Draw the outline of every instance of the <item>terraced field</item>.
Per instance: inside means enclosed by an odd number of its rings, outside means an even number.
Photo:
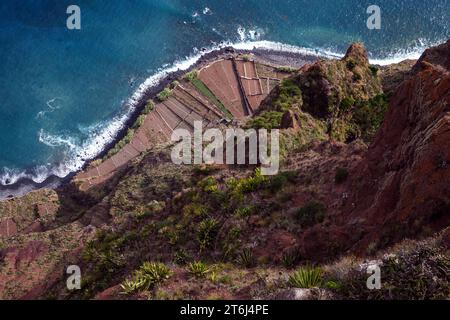
[[[93,186],[104,182],[114,175],[114,173],[140,154],[158,144],[168,142],[174,130],[181,128],[193,131],[194,121],[203,121],[204,127],[212,127],[222,120],[232,117],[239,120],[251,115],[256,111],[261,102],[278,83],[290,74],[278,72],[274,67],[251,61],[237,59],[224,59],[216,61],[198,71],[198,78],[191,83],[188,79],[181,79],[172,90],[170,95],[166,100],[158,102],[141,125],[135,132],[130,142],[117,153],[98,164],[92,165],[87,169],[76,176],[75,180],[79,185],[81,190],[86,190]]]

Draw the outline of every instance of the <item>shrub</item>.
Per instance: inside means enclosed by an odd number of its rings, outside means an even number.
[[[121,285],[124,294],[130,294],[137,291],[145,291],[151,288],[167,279],[172,275],[172,271],[167,266],[162,263],[149,262],[145,262],[134,274],[133,278],[130,280],[125,280]]]
[[[212,218],[208,218],[200,222],[198,229],[197,239],[200,245],[200,248],[203,249],[210,247],[216,236],[218,231],[219,223],[216,219]]]
[[[239,180],[232,180],[235,182],[231,182],[231,188],[234,190],[232,191],[239,194],[242,193],[250,193],[255,191],[265,186],[269,180],[266,176],[262,175],[261,170],[260,168],[257,168],[254,175],[250,177]]]
[[[310,227],[316,224],[323,222],[325,215],[326,207],[322,202],[311,201],[297,211],[296,218],[302,227]]]
[[[328,289],[333,290],[340,290],[342,288],[342,284],[340,282],[331,280],[325,283],[325,287]]]
[[[294,68],[289,66],[281,66],[276,68],[276,71],[283,73],[292,73],[298,71]]]
[[[219,186],[217,180],[213,177],[209,176],[211,177],[208,177],[199,182],[198,185],[202,190],[203,191],[209,193],[215,192],[219,190]]]
[[[188,259],[189,259],[189,255],[187,251],[183,248],[179,250],[174,254],[174,262],[179,265],[184,265],[186,264]]]
[[[366,283],[368,275],[366,267],[362,268],[358,265],[348,271],[340,281],[341,285],[338,289],[338,293],[346,299],[369,300],[431,300],[448,299],[449,290],[450,258],[448,254],[448,249],[442,241],[433,238],[425,241],[416,241],[412,242],[408,240],[397,245],[393,253],[386,254],[381,258],[382,282],[381,290],[367,290]]]
[[[152,284],[156,284],[161,282],[167,279],[171,276],[172,272],[169,267],[162,263],[149,262],[145,262],[140,268],[139,271],[144,277],[148,279],[148,281],[152,283]]]
[[[347,169],[339,167],[339,168],[336,169],[335,180],[336,183],[339,184],[340,184],[346,181],[348,177],[349,174]]]
[[[154,110],[155,105],[153,101],[152,100],[148,100],[145,107],[144,106],[143,114],[147,114]]]
[[[209,267],[204,263],[200,261],[196,261],[198,262],[193,262],[188,265],[188,272],[192,275],[198,278],[204,277],[211,271]]]
[[[183,207],[183,214],[187,216],[200,217],[204,217],[208,214],[209,210],[209,208],[208,206],[196,203],[191,203]]]
[[[289,78],[283,80],[279,87],[279,93],[276,99],[272,103],[276,110],[277,111],[284,112],[294,107],[301,107],[302,103],[302,92],[300,88],[293,78]]]
[[[361,74],[360,74],[356,72],[354,72],[353,79],[353,80],[357,82],[358,81],[362,80],[362,78]]]
[[[373,65],[371,65],[370,64],[369,69],[374,77],[376,77],[378,75],[379,69],[379,68]]]
[[[348,60],[346,65],[349,70],[353,70],[356,66],[357,65],[356,61],[352,60],[354,59],[350,59]]]
[[[107,159],[113,156],[119,152],[124,146],[131,142],[134,136],[135,132],[135,131],[133,128],[129,128],[125,137],[120,140],[111,150],[109,150],[107,154],[104,158],[105,159]]]
[[[241,207],[235,210],[235,216],[239,217],[240,218],[247,218],[254,214],[254,213],[256,210],[255,206],[251,206],[253,205],[249,206]]]
[[[322,269],[315,267],[308,266],[301,268],[290,276],[289,280],[289,284],[293,287],[298,288],[303,288],[307,289],[319,287],[323,284],[323,273]]]
[[[282,259],[282,263],[285,268],[290,269],[294,267],[298,262],[300,258],[300,254],[297,248],[293,248],[295,249],[291,249],[284,253]]]
[[[287,183],[293,183],[297,180],[298,173],[294,171],[286,171],[278,174],[270,178],[270,181],[268,187],[272,192],[277,192],[281,190]]]
[[[167,100],[172,95],[172,91],[168,88],[165,88],[164,90],[157,94],[157,97],[160,102],[163,102]]]
[[[146,116],[145,114],[141,114],[136,120],[132,127],[132,128],[136,130],[137,129],[143,125],[145,120]]]
[[[340,110],[341,112],[345,112],[349,110],[352,106],[353,107],[356,101],[355,100],[353,97],[345,97],[341,102],[340,106]]]
[[[265,129],[270,130],[278,128],[281,126],[281,121],[283,116],[283,112],[275,111],[266,111],[261,114],[261,115],[249,120],[246,125],[245,127],[247,128],[260,129]]]
[[[255,266],[256,262],[256,260],[253,254],[253,252],[252,250],[247,248],[242,251],[239,256],[239,263],[243,266],[247,268],[251,268]]]
[[[196,70],[194,70],[190,72],[185,75],[185,79],[191,82],[192,82],[197,79],[198,79],[198,71]]]
[[[141,279],[136,279],[129,280],[127,279],[121,284],[120,285],[123,291],[120,293],[123,294],[128,295],[133,294],[133,293],[138,291],[142,288],[142,284],[140,280]]]
[[[355,111],[354,110],[352,121],[359,127],[362,134],[363,140],[367,142],[372,140],[376,133],[378,129],[384,121],[385,114],[388,108],[388,99],[384,94],[380,94],[369,100],[365,101],[358,102]]]
[[[245,54],[240,57],[245,61],[252,61],[252,56],[248,54]]]

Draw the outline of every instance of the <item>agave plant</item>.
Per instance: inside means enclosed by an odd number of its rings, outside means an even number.
[[[139,291],[141,288],[141,282],[136,279],[129,280],[127,279],[120,285],[123,291],[122,290],[121,294],[128,295],[132,294],[135,292]]]
[[[149,278],[153,284],[155,284],[163,281],[169,278],[172,274],[172,272],[169,267],[162,263],[149,262],[145,262],[140,268],[139,270],[142,275]]]
[[[188,269],[189,273],[198,278],[203,277],[211,271],[209,267],[204,263],[200,261],[196,261],[198,262],[193,262],[188,265]]]
[[[167,279],[172,275],[172,271],[167,266],[162,263],[149,262],[145,262],[134,274],[133,278],[130,280],[125,280],[121,285],[123,290],[122,294],[131,294],[138,291],[143,291],[148,290],[157,284]]]
[[[256,260],[253,254],[252,250],[247,248],[242,251],[239,256],[239,263],[247,268],[251,268],[255,266],[256,262]]]
[[[293,287],[300,288],[304,288],[308,289],[309,288],[320,287],[323,282],[323,270],[320,268],[308,266],[301,268],[292,274],[289,279],[289,284]]]

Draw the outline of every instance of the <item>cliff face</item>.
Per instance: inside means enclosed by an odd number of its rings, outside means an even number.
[[[189,298],[262,299],[275,296],[278,289],[285,287],[292,269],[307,263],[329,261],[346,254],[368,257],[406,237],[432,236],[438,231],[447,228],[441,235],[427,244],[418,242],[398,259],[383,259],[388,266],[389,290],[381,292],[379,297],[403,297],[434,298],[448,295],[448,262],[450,202],[450,47],[449,43],[429,50],[411,70],[409,62],[381,69],[369,65],[365,48],[359,44],[353,45],[341,61],[322,61],[306,66],[294,74],[283,75],[263,104],[260,114],[245,125],[257,127],[281,127],[282,162],[281,173],[272,177],[264,177],[254,167],[212,166],[178,166],[170,161],[170,147],[160,145],[141,153],[120,170],[95,183],[88,179],[89,188],[79,190],[77,182],[54,191],[42,190],[0,204],[0,298],[93,298],[184,299]],[[362,273],[338,280],[335,275],[342,272],[342,266],[325,270],[324,280],[339,281],[347,291],[335,293],[348,297],[367,297]],[[65,285],[66,266],[74,264],[82,268],[83,285],[81,290],[68,292]],[[146,288],[138,287],[144,272],[156,270],[167,274]],[[364,133],[375,129],[369,147],[355,135],[351,142],[346,141],[347,133],[356,129]],[[175,90],[168,102],[199,103]],[[272,79],[277,70],[260,64],[258,75]],[[383,94],[383,90],[391,97],[386,115]],[[416,281],[404,291],[404,281]],[[180,83],[187,88],[193,86],[184,79]],[[164,109],[153,109],[153,117]],[[424,262],[429,273],[423,276]],[[418,285],[422,291],[411,290]],[[160,261],[164,266],[150,263]]]
[[[315,235],[321,238],[330,237],[321,246],[326,246],[334,240],[342,250],[351,248],[357,252],[362,253],[368,248],[375,249],[397,241],[405,237],[414,236],[441,229],[449,224],[450,212],[450,47],[450,41],[440,47],[428,50],[417,63],[410,78],[401,84],[391,99],[388,112],[381,128],[363,160],[351,174],[351,180],[348,185],[351,193],[341,212],[335,219],[335,224],[330,227],[319,227],[304,234],[305,251],[316,255],[320,246],[317,242],[312,244]]]

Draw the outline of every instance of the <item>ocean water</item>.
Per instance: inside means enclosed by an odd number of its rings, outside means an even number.
[[[229,43],[241,48],[263,47],[286,50],[304,51],[333,56],[342,55],[350,43],[357,40],[365,42],[375,63],[387,63],[407,57],[417,57],[427,47],[450,38],[450,0],[313,0],[74,0],[1,0],[0,6],[0,187],[12,185],[20,180],[28,179],[40,183],[53,175],[62,177],[81,168],[85,161],[96,156],[106,143],[110,142],[126,120],[143,89],[156,83],[166,72],[186,68],[198,58],[202,48],[210,50]],[[382,10],[382,30],[370,30],[366,27],[367,7],[375,2]],[[66,9],[73,3],[81,8],[81,30],[67,30],[66,25]]]

